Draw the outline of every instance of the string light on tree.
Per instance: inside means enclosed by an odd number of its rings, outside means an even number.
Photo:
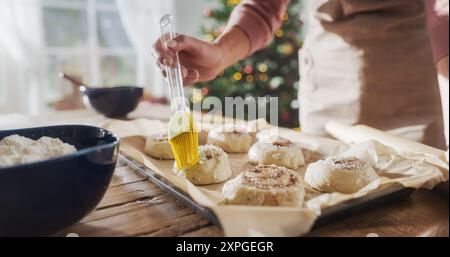
[[[242,78],[242,73],[238,72],[237,72],[233,74],[233,79],[236,81],[240,81]]]
[[[275,37],[279,38],[283,37],[284,33],[282,29],[278,28],[277,28],[274,33]]]
[[[209,89],[205,87],[204,86],[201,90],[201,94],[203,95],[207,95],[209,93]]]
[[[207,34],[206,35],[206,39],[209,43],[210,42],[214,41],[215,38],[213,34],[211,33]]]
[[[286,122],[289,121],[291,116],[289,112],[287,111],[286,111],[282,113],[281,117],[282,121]]]
[[[259,80],[264,82],[268,80],[268,78],[267,74],[263,73],[262,73],[258,75],[258,78]]]
[[[258,65],[258,71],[262,73],[263,73],[267,72],[268,68],[268,66],[264,63],[262,63]]]
[[[275,89],[276,89],[281,86],[284,82],[284,81],[283,77],[279,76],[272,78],[270,82],[270,88]]]
[[[285,55],[290,55],[294,52],[294,48],[292,44],[290,43],[285,43],[279,46],[279,52]]]
[[[232,7],[230,6],[234,6],[240,3],[240,0],[227,0],[227,6]]]

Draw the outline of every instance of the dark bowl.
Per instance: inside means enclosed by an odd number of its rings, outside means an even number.
[[[103,88],[96,88],[81,86],[80,91],[83,96],[83,101],[87,107],[91,107],[100,113],[108,117],[113,118],[124,117],[136,108],[140,100],[143,95],[143,87],[122,86]]]
[[[43,161],[4,168],[0,168],[0,236],[40,236],[51,235],[77,222],[94,209],[100,201],[107,189],[114,171],[118,154],[119,138],[107,130],[90,126],[74,125],[68,125],[4,131],[0,131],[0,140],[7,136],[16,134],[36,140],[43,136],[58,138],[64,142],[74,145],[78,151],[68,155]]]

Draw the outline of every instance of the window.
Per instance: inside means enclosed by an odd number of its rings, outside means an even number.
[[[136,83],[136,71],[138,66],[136,52],[133,48],[123,27],[121,21],[115,0],[42,0],[44,36],[48,69],[48,84],[44,94],[48,103],[59,98],[70,89],[67,83],[60,81],[57,75],[60,71],[81,77],[85,82],[95,86],[104,86]]]
[[[137,84],[145,87],[148,92],[156,97],[161,97],[167,95],[167,89],[159,70],[151,54],[151,46],[159,36],[159,18],[166,13],[172,13],[178,22],[177,32],[195,35],[199,32],[203,2],[206,6],[207,0],[190,0],[188,4],[183,0],[0,0],[0,113],[15,112],[32,114],[51,110],[49,104],[59,100],[71,90],[70,83],[60,80],[57,75],[61,71],[80,77],[91,86],[103,86],[127,84]]]

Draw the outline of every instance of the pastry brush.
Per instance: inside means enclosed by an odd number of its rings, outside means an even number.
[[[171,98],[171,118],[169,124],[168,137],[175,157],[177,168],[180,170],[184,169],[197,163],[199,159],[198,146],[198,133],[191,113],[184,96],[182,76],[180,63],[178,53],[173,53],[173,61],[171,65],[165,65],[166,79],[168,85]],[[162,46],[167,52],[167,42],[174,38],[175,34],[173,28],[173,21],[171,15],[167,14],[161,18],[160,22],[161,32],[161,40]]]

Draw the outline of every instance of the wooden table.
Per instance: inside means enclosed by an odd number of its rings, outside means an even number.
[[[119,161],[109,188],[104,198],[94,211],[77,224],[63,231],[58,235],[63,236],[73,233],[83,237],[90,236],[223,236],[222,230],[192,210],[127,166],[123,162]],[[448,196],[436,191],[418,190],[405,200],[387,205],[375,210],[366,211],[321,228],[310,233],[310,236],[365,236],[369,235],[390,236],[449,236],[449,207]],[[11,116],[0,116],[0,128],[68,123],[97,124],[104,119],[87,111],[75,111],[35,117],[14,116],[16,121],[20,120],[9,127],[4,121],[11,120]],[[160,106],[141,105],[132,116],[153,118],[166,117],[164,113],[169,111],[165,108]]]

